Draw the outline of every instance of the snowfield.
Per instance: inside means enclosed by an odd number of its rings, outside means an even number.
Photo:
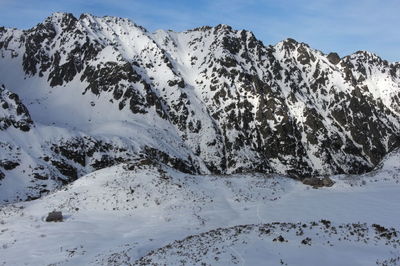
[[[0,257],[3,265],[186,265],[216,264],[225,265],[235,264],[242,265],[301,265],[397,265],[400,261],[399,244],[400,174],[399,168],[400,152],[393,152],[371,173],[358,176],[334,176],[335,186],[328,188],[314,189],[295,180],[281,176],[256,174],[219,176],[207,175],[198,176],[185,174],[150,160],[140,160],[97,171],[83,177],[60,190],[35,201],[4,205],[0,208]],[[53,223],[45,222],[46,214],[54,210],[63,211],[64,222]]]

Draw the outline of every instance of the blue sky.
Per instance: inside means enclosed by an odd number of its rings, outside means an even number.
[[[373,52],[390,61],[400,61],[400,0],[216,0],[212,1],[204,0],[191,1],[179,0],[160,1],[150,0],[70,0],[66,1],[44,0],[0,0],[0,25],[8,27],[29,28],[35,25],[55,11],[70,12],[78,16],[82,13],[91,13],[98,16],[111,15],[129,18],[151,31],[158,29],[170,29],[178,31],[205,25],[228,24],[237,29],[245,29],[253,31],[257,37],[266,44],[274,44],[283,39],[290,37],[309,44],[314,48],[327,52],[336,51],[342,56],[352,53],[358,50],[367,50]]]

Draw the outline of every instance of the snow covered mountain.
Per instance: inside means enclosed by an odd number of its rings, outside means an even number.
[[[283,174],[298,178],[328,174],[355,174],[370,171],[391,151],[400,146],[400,63],[390,63],[369,52],[360,52],[341,58],[335,53],[326,55],[292,39],[285,40],[273,46],[266,46],[249,31],[237,31],[228,26],[202,27],[184,32],[160,31],[152,33],[128,20],[114,17],[100,17],[84,14],[78,18],[66,13],[56,13],[28,31],[0,27],[0,201],[9,202],[35,198],[95,170],[138,159],[148,158],[162,162],[182,172],[190,174],[221,174],[255,172]]]

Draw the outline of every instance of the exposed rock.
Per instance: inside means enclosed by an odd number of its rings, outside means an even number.
[[[335,182],[330,178],[326,176],[326,178],[325,176],[322,180],[323,186],[328,187],[329,187],[333,186]]]
[[[332,52],[328,54],[327,57],[327,58],[332,64],[337,65],[340,61],[341,60],[339,55],[337,53],[333,52]]]
[[[314,188],[326,187],[330,187],[334,185],[335,182],[330,178],[326,176],[327,177],[321,178],[313,177],[309,177],[302,180],[303,184],[311,186]]]
[[[63,216],[61,211],[53,211],[47,214],[49,215],[46,218],[46,222],[62,222],[63,220]]]
[[[62,161],[53,160],[52,159],[51,164],[56,167],[56,169],[67,179],[62,178],[61,181],[66,184],[66,183],[70,183],[71,181],[75,181],[78,177],[78,173],[76,168],[73,166],[64,161]]]
[[[151,161],[156,161],[170,166],[184,173],[195,174],[199,173],[200,171],[193,161],[186,161],[179,158],[174,157],[170,156],[164,152],[161,151],[150,147],[145,147],[144,151],[150,160]],[[147,162],[147,160],[145,160],[141,162]]]
[[[20,165],[19,162],[7,160],[3,161],[0,161],[0,167],[2,167],[6,170],[11,170],[15,168]]]
[[[307,237],[300,242],[304,245],[311,245],[311,238]]]
[[[33,177],[36,179],[42,180],[46,180],[50,178],[46,175],[39,173],[33,172]]]
[[[308,177],[310,178],[305,178],[302,180],[303,184],[311,186],[315,188],[318,188],[324,186],[323,183],[322,179],[321,179],[314,177]]]
[[[279,235],[278,237],[273,239],[274,242],[278,241],[279,242],[289,242],[283,237],[281,236],[283,235]]]
[[[30,115],[28,110],[24,104],[21,101],[18,95],[7,90],[3,84],[0,88],[0,107],[4,108],[3,112],[0,108],[0,130],[5,130],[11,126],[25,132],[29,131],[33,125],[33,122]]]

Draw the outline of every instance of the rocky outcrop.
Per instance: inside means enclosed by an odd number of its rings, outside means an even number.
[[[28,110],[25,105],[21,101],[18,95],[7,90],[4,85],[0,85],[0,130],[4,130],[12,126],[13,127],[25,132],[29,131],[33,126],[33,122],[30,115]]]
[[[327,60],[328,58],[329,62],[335,65],[337,65],[340,61],[341,59],[337,53],[333,52],[329,53],[327,56]]]

